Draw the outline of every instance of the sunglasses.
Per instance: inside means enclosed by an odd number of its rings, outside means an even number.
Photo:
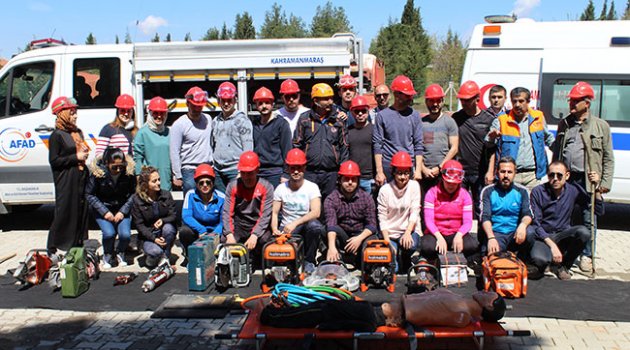
[[[368,113],[368,109],[356,109],[352,110],[353,113],[358,115],[359,114],[366,114]]]
[[[385,98],[389,96],[389,94],[387,93],[383,93],[385,94],[376,94],[375,97],[378,98]]]
[[[287,94],[283,95],[284,98],[288,100],[293,99],[297,99],[299,95],[297,94]]]
[[[564,174],[562,173],[550,172],[552,173],[548,173],[548,177],[550,180],[556,178],[559,180],[562,180],[564,176]]]
[[[115,165],[111,166],[111,168],[113,171],[121,171],[125,169],[126,165]]]
[[[213,183],[213,181],[211,180],[201,180],[196,183],[200,186],[203,187],[211,186]]]

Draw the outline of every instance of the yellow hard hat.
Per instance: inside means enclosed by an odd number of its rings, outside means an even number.
[[[312,98],[319,97],[333,97],[334,95],[333,88],[332,90],[331,86],[325,83],[319,83],[312,86],[311,96]]]

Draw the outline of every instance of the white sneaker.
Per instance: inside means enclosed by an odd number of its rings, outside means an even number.
[[[115,257],[117,257],[118,267],[123,267],[128,266],[128,264],[125,260],[124,254],[120,253]]]
[[[582,256],[580,260],[578,265],[579,269],[583,272],[587,272],[588,273],[592,272],[592,260],[590,257],[586,256]]]
[[[104,256],[102,262],[102,269],[104,270],[109,269],[113,268],[112,267],[109,260],[108,256]]]

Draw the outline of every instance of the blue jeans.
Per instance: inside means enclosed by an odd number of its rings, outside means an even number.
[[[125,252],[130,241],[131,233],[131,217],[126,217],[118,223],[113,223],[102,218],[97,218],[95,219],[102,232],[102,243],[105,256],[106,255],[113,255],[115,252],[114,248],[116,236],[118,233],[119,242],[116,251],[121,253]]]
[[[499,251],[511,251],[515,253],[521,261],[528,261],[530,258],[530,253],[533,246],[536,240],[534,230],[527,230],[526,237],[525,241],[518,245],[515,240],[515,233],[505,234],[494,232],[494,236],[499,244]],[[487,241],[486,244],[482,246],[482,256],[487,254]]]
[[[164,248],[155,243],[151,241],[144,241],[143,248],[144,254],[153,258],[158,258],[165,254],[166,257],[170,257],[171,250],[177,231],[175,227],[172,223],[165,223],[160,230],[156,233],[156,237],[162,237],[166,240],[166,245]]]
[[[188,191],[192,189],[193,191],[196,187],[196,184],[194,180],[194,176],[195,170],[196,169],[184,168],[180,171],[182,172],[183,190],[183,194],[185,195]]]
[[[405,249],[401,247],[403,249],[398,250],[400,243],[400,238],[394,239],[390,239],[390,243],[394,250],[396,256],[395,263],[395,269],[398,274],[399,272],[399,260],[405,259],[409,259],[414,252],[420,250],[420,238],[419,233],[413,232],[411,236],[412,236],[413,244],[410,249]],[[407,271],[401,271],[402,273]]]
[[[372,194],[372,185],[374,182],[374,180],[372,179],[360,179],[359,181],[359,185],[363,190],[369,194]]]

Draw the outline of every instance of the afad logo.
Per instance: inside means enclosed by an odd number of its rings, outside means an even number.
[[[23,133],[17,128],[10,127],[0,131],[0,159],[9,162],[17,162],[23,159],[28,153],[28,151],[36,146],[36,142],[30,137],[32,136],[30,132]]]

